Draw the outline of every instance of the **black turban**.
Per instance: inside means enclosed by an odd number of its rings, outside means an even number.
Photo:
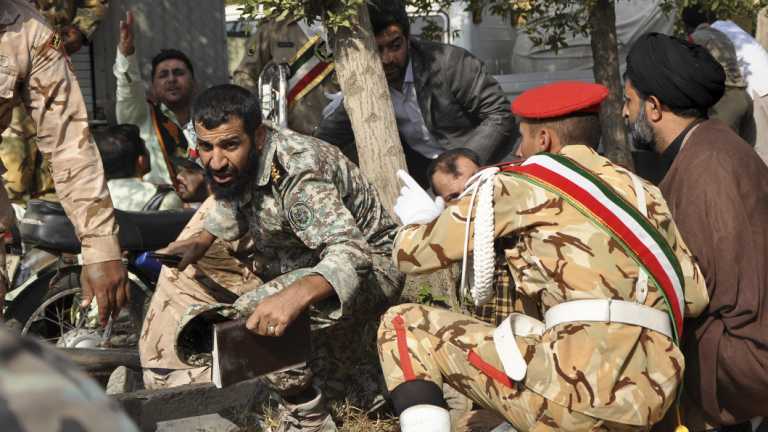
[[[627,76],[635,88],[644,95],[654,95],[665,105],[673,109],[686,109],[695,108],[705,112],[723,97],[725,89],[725,73],[722,67],[705,48],[667,35],[656,33],[649,33],[642,36],[632,47],[627,57]]]

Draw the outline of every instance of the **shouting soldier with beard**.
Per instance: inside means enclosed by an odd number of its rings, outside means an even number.
[[[389,258],[396,226],[382,205],[375,190],[358,169],[334,147],[319,140],[261,122],[259,99],[241,86],[221,84],[202,93],[192,105],[199,154],[214,196],[205,202],[179,239],[162,252],[183,256],[177,269],[164,268],[139,340],[146,385],[150,388],[211,381],[210,366],[178,353],[186,338],[172,338],[174,330],[206,314],[226,309],[247,319],[247,329],[265,336],[280,336],[300,314],[308,309],[317,327],[334,327],[343,319],[360,319],[380,311],[399,297],[403,279]],[[313,332],[313,355],[307,368],[278,374],[268,377],[286,409],[280,430],[331,431],[336,429],[322,401],[322,379],[317,389],[312,386],[312,371],[322,378],[318,366],[335,360],[319,353],[326,341]],[[233,262],[236,255],[249,265],[240,275],[230,271],[228,281],[221,281],[219,265]],[[222,305],[239,297],[232,307]],[[339,369],[351,369],[342,360]]]

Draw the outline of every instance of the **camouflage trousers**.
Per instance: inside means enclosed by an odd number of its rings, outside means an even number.
[[[31,339],[25,339],[0,326],[0,420],[1,430],[9,432],[66,431],[98,432],[102,431],[135,432],[139,431],[124,413],[117,402],[107,397],[97,383],[88,377],[51,348]]]
[[[414,304],[404,304],[393,307],[383,316],[378,335],[378,345],[379,355],[387,386],[390,391],[403,383],[414,379],[431,381],[440,387],[446,383],[485,408],[499,412],[517,431],[641,431],[645,428],[609,422],[573,411],[564,406],[557,404],[526,388],[524,384],[512,382],[507,378],[493,342],[492,333],[495,327],[478,320],[452,312]]]
[[[205,357],[197,359],[185,353],[188,348],[179,346],[179,332],[187,327],[190,321],[209,312],[231,314],[231,318],[246,317],[260,300],[279,291],[296,280],[311,273],[309,269],[299,269],[279,276],[265,283],[256,275],[260,266],[254,258],[245,256],[249,241],[227,242],[216,240],[203,259],[183,272],[167,268],[163,269],[144,321],[139,346],[145,385],[148,389],[165,388],[188,384],[210,382],[212,378],[210,366]],[[378,364],[375,346],[377,322],[373,320],[366,321],[334,320],[323,318],[324,313],[312,314],[312,351],[308,366],[267,377],[273,389],[283,397],[298,393],[313,383],[319,387],[328,399],[347,398],[358,406],[368,406],[384,387]],[[198,211],[178,238],[187,238],[202,230],[202,221],[214,202],[209,200]]]

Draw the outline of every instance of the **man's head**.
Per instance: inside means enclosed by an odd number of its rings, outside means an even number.
[[[399,0],[374,0],[369,6],[369,13],[381,61],[388,82],[392,85],[399,86],[403,81],[409,59],[409,47],[408,40],[410,36],[410,23],[403,3]]]
[[[431,162],[428,168],[428,176],[432,189],[436,195],[442,197],[447,202],[455,199],[464,191],[464,187],[468,179],[480,169],[480,159],[478,154],[472,150],[467,148],[456,148],[444,152]]]
[[[133,178],[142,176],[148,172],[150,160],[143,139],[141,139],[138,126],[123,124],[93,130],[93,136],[100,154],[107,179]]]
[[[208,197],[209,192],[204,168],[188,158],[175,158],[174,165],[176,171],[177,189],[177,194],[184,203],[202,203]]]
[[[239,196],[250,181],[255,177],[258,167],[260,154],[265,144],[266,128],[262,124],[259,98],[242,87],[228,84],[211,87],[202,93],[195,99],[192,109],[192,117],[198,141],[198,153],[206,171],[206,175],[214,195],[218,198],[231,198]]]
[[[637,148],[663,152],[677,134],[695,119],[706,118],[708,110],[722,97],[725,89],[725,74],[722,67],[705,48],[662,34],[650,33],[641,37],[633,46],[627,57],[627,69],[625,76],[623,115],[628,124],[631,138]]]
[[[683,9],[682,16],[682,20],[687,34],[693,33],[699,25],[713,23],[716,19],[712,12],[704,11],[700,5],[692,5]]]
[[[192,63],[186,55],[180,51],[173,49],[164,49],[152,59],[152,94],[157,101],[163,103],[172,109],[180,109],[190,106],[196,85]]]
[[[530,89],[518,96],[512,104],[512,112],[518,117],[521,140],[516,153],[518,157],[527,158],[541,152],[558,153],[566,145],[582,144],[594,148],[598,145],[601,132],[599,116],[599,107],[608,94],[607,88],[602,85],[576,81],[562,81]]]

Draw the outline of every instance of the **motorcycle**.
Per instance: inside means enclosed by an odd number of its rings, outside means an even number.
[[[87,309],[80,309],[82,294],[80,283],[82,260],[79,242],[72,225],[60,204],[32,199],[18,225],[18,231],[7,248],[7,266],[10,285],[6,298],[5,316],[7,325],[17,329],[23,334],[35,335],[64,348],[122,347],[131,348],[136,346],[146,308],[153,292],[159,272],[159,264],[146,260],[146,252],[163,248],[175,239],[194,214],[194,210],[130,212],[116,210],[115,215],[119,230],[119,240],[128,274],[131,298],[130,304],[103,330],[99,327],[96,301]]]

